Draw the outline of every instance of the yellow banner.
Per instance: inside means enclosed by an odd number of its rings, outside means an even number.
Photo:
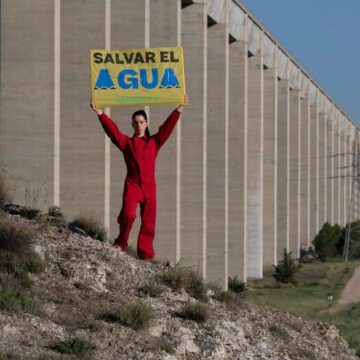
[[[183,48],[147,48],[145,49],[111,50],[91,50],[91,74],[92,96],[97,106],[102,107],[144,105],[179,104],[182,103],[185,92]]]

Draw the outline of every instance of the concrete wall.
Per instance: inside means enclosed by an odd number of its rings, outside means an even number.
[[[157,166],[158,200],[157,230],[155,244],[157,257],[191,266],[205,278],[226,288],[229,276],[237,276],[243,280],[262,277],[263,267],[275,264],[281,259],[284,248],[297,258],[301,246],[307,248],[325,221],[344,225],[347,220],[351,187],[351,155],[355,124],[260,23],[236,0],[134,0],[130,1],[2,0],[1,5],[1,44],[0,165],[10,184],[16,202],[46,210],[50,205],[60,205],[69,219],[80,213],[90,213],[103,221],[112,243],[118,232],[116,219],[121,207],[123,182],[127,173],[121,154],[107,139],[95,116],[89,109],[89,48],[119,49],[145,47],[180,46],[184,48],[187,91],[190,97],[190,103],[172,136],[159,154]],[[134,107],[114,108],[105,110],[125,133],[132,135],[130,122]],[[150,130],[154,133],[175,106],[144,108],[149,112]],[[140,222],[137,218],[129,243],[135,247]]]

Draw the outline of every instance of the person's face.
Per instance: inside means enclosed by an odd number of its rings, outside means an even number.
[[[147,127],[147,122],[143,115],[136,115],[132,121],[132,126],[134,130],[135,136],[141,137],[142,136],[145,134],[145,131]]]

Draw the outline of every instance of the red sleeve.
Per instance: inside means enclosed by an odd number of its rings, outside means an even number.
[[[101,123],[106,133],[114,144],[122,151],[124,150],[128,137],[121,132],[111,118],[109,117],[103,112],[102,114],[98,116]]]
[[[154,136],[159,148],[165,143],[171,134],[180,117],[180,113],[178,110],[174,110],[169,116],[165,122],[160,126],[158,131]]]

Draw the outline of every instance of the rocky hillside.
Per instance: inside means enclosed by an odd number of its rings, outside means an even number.
[[[268,308],[263,308],[245,303],[237,295],[222,292],[214,287],[206,289],[196,275],[179,266],[141,261],[125,253],[121,253],[109,244],[69,230],[67,224],[54,213],[45,215],[37,214],[35,219],[29,220],[19,215],[11,215],[2,211],[0,222],[13,228],[28,229],[33,240],[29,242],[37,255],[8,255],[21,251],[21,244],[12,248],[4,243],[4,236],[0,235],[1,254],[0,299],[0,359],[35,359],[40,360],[85,358],[92,359],[254,359],[357,359],[353,352],[339,335],[335,327],[317,322],[310,322],[291,314]],[[35,259],[31,264],[25,260],[29,257]],[[11,261],[17,263],[15,267],[11,265]]]

